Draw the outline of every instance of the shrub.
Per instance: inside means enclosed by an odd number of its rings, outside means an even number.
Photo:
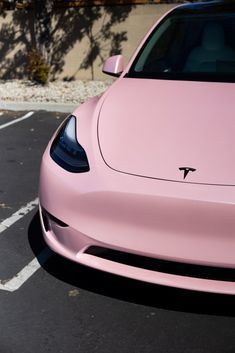
[[[43,85],[47,84],[49,76],[49,65],[48,65],[39,51],[35,49],[34,49],[28,53],[28,68],[29,76],[30,80],[32,80]]]

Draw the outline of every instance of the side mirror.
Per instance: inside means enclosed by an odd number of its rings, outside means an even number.
[[[115,55],[117,56],[112,56],[107,59],[104,64],[102,69],[103,73],[113,76],[117,77],[121,75],[121,74],[124,70],[124,60],[122,55]]]

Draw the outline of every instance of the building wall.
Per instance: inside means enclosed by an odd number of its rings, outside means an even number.
[[[108,78],[102,72],[102,63],[108,56],[123,53],[126,63],[138,44],[148,30],[158,18],[171,9],[174,5],[164,4],[153,4],[149,5],[102,6],[66,9],[60,9],[56,11],[53,17],[50,48],[51,48],[51,79],[103,79]],[[0,17],[0,53],[1,57],[0,68],[0,79],[23,78],[27,78],[27,56],[31,49],[35,40],[35,30],[32,13],[22,10],[17,10],[13,11],[7,11],[5,15]]]

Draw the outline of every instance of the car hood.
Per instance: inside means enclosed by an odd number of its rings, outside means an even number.
[[[98,137],[102,155],[107,165],[118,171],[145,177],[184,182],[221,185],[235,185],[235,87],[233,83],[194,82],[122,78],[113,85],[106,96],[101,109],[98,124]],[[195,171],[187,170],[187,168],[197,169]]]

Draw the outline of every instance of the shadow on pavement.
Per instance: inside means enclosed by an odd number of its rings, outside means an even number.
[[[51,275],[62,281],[79,288],[98,294],[137,304],[154,307],[167,310],[195,313],[235,317],[235,296],[230,296],[213,294],[182,290],[168,287],[159,286],[124,278],[88,268],[72,262],[58,255],[54,254],[42,267]],[[31,248],[36,256],[47,246],[43,239],[39,218],[39,213],[37,212],[31,221],[28,231],[28,237]]]

